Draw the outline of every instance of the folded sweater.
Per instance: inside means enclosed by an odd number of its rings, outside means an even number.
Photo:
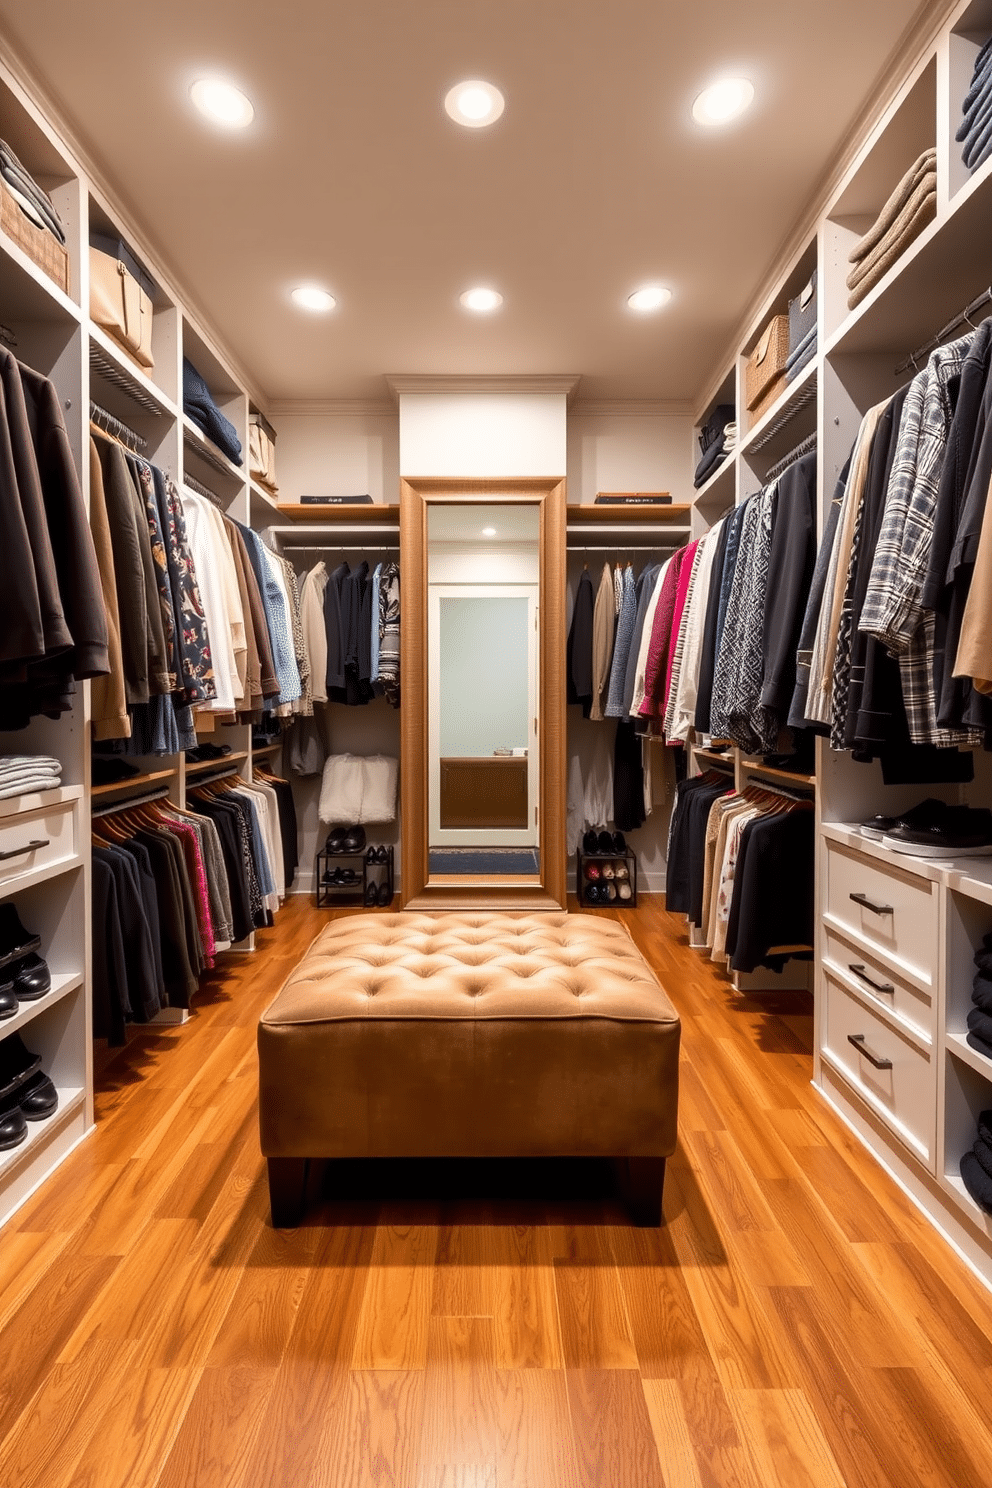
[[[183,357],[183,409],[187,415],[207,437],[235,464],[242,465],[242,446],[234,426],[218,408],[204,379],[188,359]]]
[[[923,178],[936,172],[936,149],[929,149],[920,155],[903,177],[882,209],[876,221],[849,254],[849,262],[857,264],[864,260],[881,241],[888,237],[893,228],[897,225],[904,210]]]

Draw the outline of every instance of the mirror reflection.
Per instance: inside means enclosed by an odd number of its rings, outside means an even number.
[[[539,709],[538,669],[540,508],[532,503],[444,502],[428,506],[429,867],[431,875],[539,877]]]

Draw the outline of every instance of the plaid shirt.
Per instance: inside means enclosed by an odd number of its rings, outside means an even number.
[[[971,334],[936,350],[924,370],[913,380],[902,412],[897,447],[886,496],[885,509],[859,626],[860,632],[876,637],[900,662],[903,696],[911,740],[918,744],[952,745],[982,741],[974,731],[941,729],[937,726],[934,675],[934,619],[923,609],[922,594],[932,544],[938,488],[953,411],[948,391],[949,381],[959,374],[972,339]]]

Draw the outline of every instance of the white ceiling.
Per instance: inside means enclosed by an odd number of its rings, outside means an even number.
[[[348,4],[316,0],[132,0],[128,3],[0,0],[0,28],[44,84],[168,266],[270,399],[382,398],[387,373],[488,374],[580,373],[584,398],[686,400],[699,394],[780,246],[796,222],[918,10],[918,0],[760,0],[417,0],[369,0]],[[188,105],[188,82],[205,72],[224,72],[246,90],[256,105],[256,123],[236,136],[214,131]],[[714,75],[752,77],[757,102],[739,125],[704,132],[688,116],[693,96]],[[488,78],[506,94],[506,113],[491,129],[459,129],[441,110],[446,89],[464,77]],[[340,300],[331,316],[307,317],[288,303],[288,289],[304,280],[324,283]],[[657,316],[638,318],[625,309],[625,295],[646,280],[670,284],[675,299]],[[482,281],[500,288],[506,304],[494,318],[471,317],[456,303],[460,291]]]

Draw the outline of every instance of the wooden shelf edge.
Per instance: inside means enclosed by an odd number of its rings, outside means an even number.
[[[624,506],[619,505],[597,506],[590,503],[567,505],[565,509],[567,525],[596,525],[610,523],[635,524],[664,523],[682,523],[691,516],[692,503],[683,503]]]
[[[161,770],[141,773],[121,781],[93,786],[91,793],[94,797],[101,797],[120,792],[131,793],[158,783],[175,778],[178,774],[178,766]]]
[[[248,751],[237,751],[216,759],[185,763],[185,772],[187,776],[203,774],[228,768],[233,769],[249,759]]]
[[[276,501],[273,506],[273,515],[292,521],[312,523],[365,520],[375,524],[398,523],[400,509],[398,504],[371,503],[326,505],[285,502]]]

